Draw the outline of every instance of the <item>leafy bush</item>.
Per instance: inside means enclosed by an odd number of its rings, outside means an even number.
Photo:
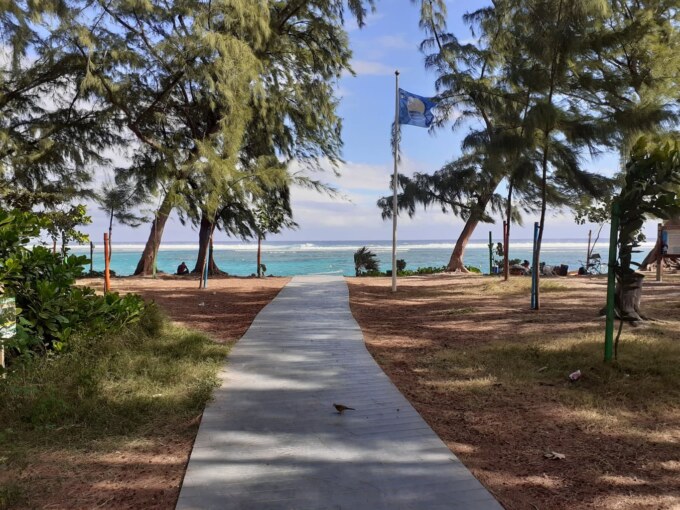
[[[0,211],[0,282],[3,286],[3,292],[15,296],[18,316],[17,333],[15,338],[6,344],[10,355],[27,355],[52,349],[62,351],[74,333],[87,330],[95,334],[139,321],[145,306],[142,298],[132,295],[121,297],[116,294],[98,296],[91,288],[74,286],[75,280],[82,275],[88,257],[57,254],[43,246],[35,246],[32,250],[26,247],[31,238],[38,235],[45,221],[30,213]]]
[[[398,272],[403,272],[405,269],[407,264],[405,260],[404,259],[400,259],[396,261],[397,269]]]

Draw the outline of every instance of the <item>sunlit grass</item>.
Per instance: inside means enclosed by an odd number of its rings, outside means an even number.
[[[492,384],[482,384],[481,381],[496,381],[507,387],[529,388],[533,385],[553,386],[560,400],[576,408],[583,406],[586,411],[616,407],[622,412],[630,406],[662,410],[669,404],[680,405],[680,334],[675,326],[625,329],[620,344],[618,361],[608,365],[603,362],[603,333],[585,333],[580,335],[538,336],[520,341],[506,341],[478,346],[438,350],[422,360],[419,368],[431,370],[429,379],[435,381],[447,380],[450,387],[461,391],[484,388],[493,391]],[[579,369],[583,375],[579,381],[573,383],[568,380],[569,374]],[[599,421],[593,412],[593,421]]]
[[[146,317],[143,326],[98,338],[76,338],[67,353],[54,357],[37,358],[21,366],[15,364],[6,379],[0,381],[0,477],[11,481],[0,485],[0,509],[8,508],[25,498],[32,490],[8,475],[31,465],[32,456],[57,445],[64,451],[76,452],[80,450],[114,450],[123,445],[148,443],[151,437],[169,437],[193,433],[186,425],[199,416],[217,383],[217,373],[229,349],[213,342],[203,335],[172,325],[152,308],[153,317]]]

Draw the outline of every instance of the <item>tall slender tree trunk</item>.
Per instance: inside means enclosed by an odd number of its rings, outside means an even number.
[[[261,265],[261,246],[262,236],[258,234],[258,238],[257,259],[257,276],[260,277],[262,276]]]
[[[506,228],[504,232],[504,279],[506,282],[509,278],[509,245],[512,215],[512,198],[514,183],[511,178],[509,182],[506,215]]]
[[[545,219],[547,206],[547,171],[549,160],[550,137],[555,125],[547,125],[544,131],[541,186],[542,198],[541,212],[538,236],[536,243],[536,249],[533,255],[533,264],[532,271],[536,271],[535,308],[536,310],[540,309],[540,255],[545,223]],[[548,96],[548,105],[552,107],[554,96],[558,57],[556,47],[553,51],[550,73],[550,78]],[[561,20],[563,1],[561,0],[559,4],[557,16],[557,25],[561,24]]]
[[[192,273],[202,274],[204,267],[206,256],[208,257],[208,274],[212,276],[221,274],[225,274],[217,266],[215,262],[212,248],[212,238],[215,228],[215,223],[203,214],[201,218],[201,221],[199,229],[199,250],[194,269],[193,269]]]
[[[154,220],[152,224],[150,233],[134,274],[137,275],[152,275],[154,262],[160,245],[165,225],[170,214],[173,208],[172,199],[168,193],[161,204]]]

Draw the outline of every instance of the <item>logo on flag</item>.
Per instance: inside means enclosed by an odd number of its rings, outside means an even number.
[[[399,123],[403,125],[406,124],[426,128],[430,126],[434,120],[434,116],[431,110],[436,107],[436,103],[430,99],[399,89]]]

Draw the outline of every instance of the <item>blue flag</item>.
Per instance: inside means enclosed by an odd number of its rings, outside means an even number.
[[[399,88],[399,123],[403,125],[407,124],[425,128],[429,128],[435,118],[431,110],[437,105],[431,99],[416,95]]]

